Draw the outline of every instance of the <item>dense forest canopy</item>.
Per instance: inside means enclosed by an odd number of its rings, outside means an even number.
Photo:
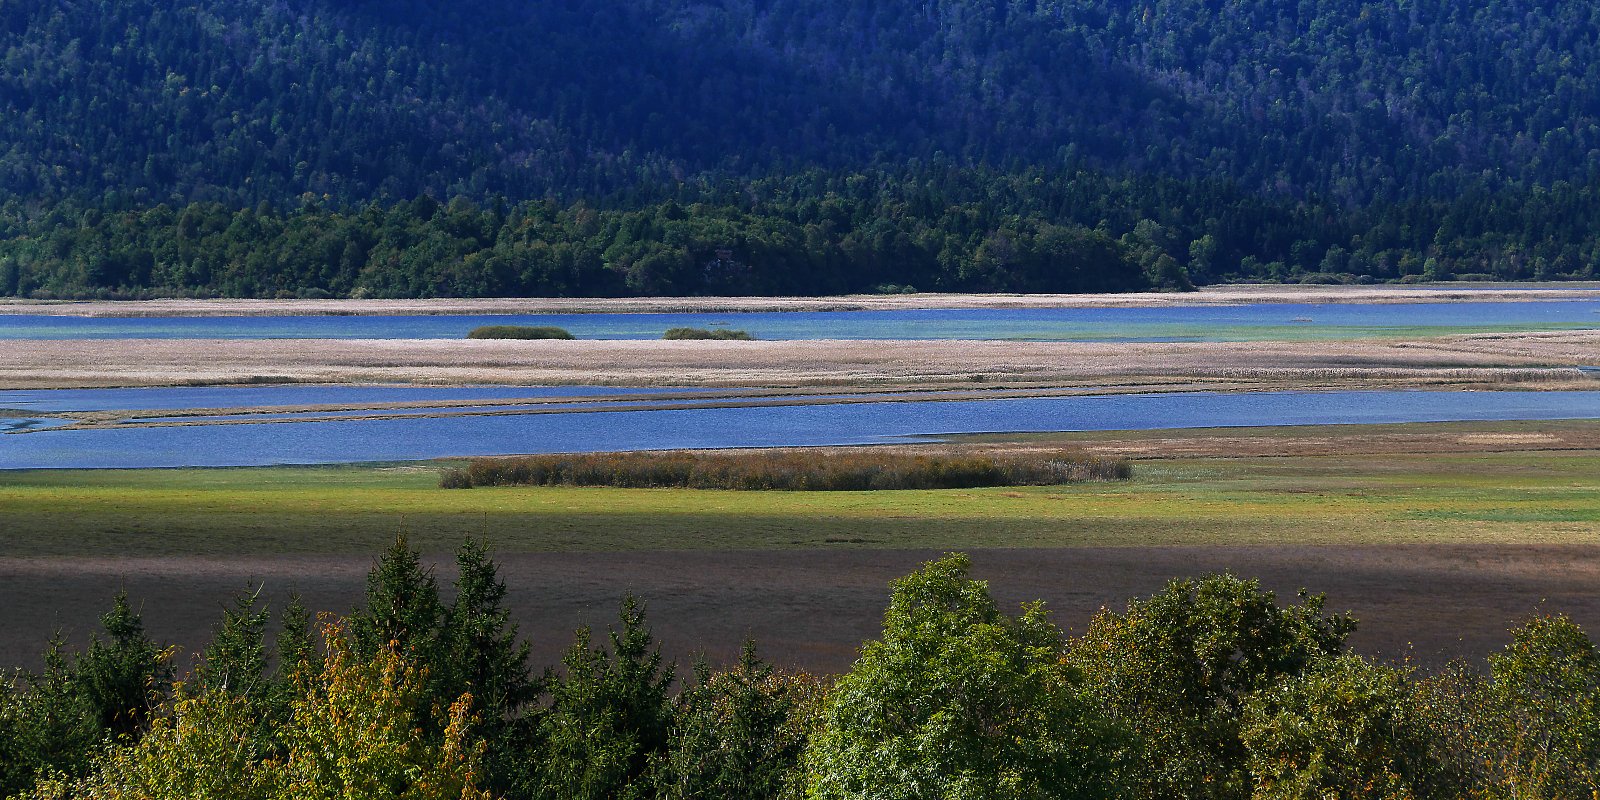
[[[1484,275],[1513,279],[1596,274],[1594,193],[1600,172],[1600,7],[1584,2],[1264,0],[844,2],[840,0],[575,0],[559,3],[494,0],[0,0],[0,190],[4,195],[0,293],[79,295],[101,293],[594,293],[869,290],[884,283],[930,289],[1124,289],[1219,280]],[[370,262],[318,254],[319,279],[258,263],[292,244],[245,224],[186,264],[172,259],[188,233],[162,220],[192,214],[274,215],[306,228],[338,227],[329,217],[394,216],[421,198],[501,209],[492,229],[402,254],[399,259],[471,277],[444,281],[381,265],[363,281]],[[575,254],[522,253],[498,271],[480,262],[504,256],[539,214],[595,215],[605,233],[631,219],[705,215],[742,229],[734,233],[646,225],[627,241],[536,221],[536,238]],[[1096,253],[1076,269],[1040,237],[1048,225]],[[148,279],[76,238],[85,235],[154,262]],[[685,266],[643,269],[702,273],[693,278],[640,276],[640,247]],[[367,252],[387,235],[376,225],[339,238]],[[574,283],[527,274],[592,270]],[[739,233],[774,246],[740,248]],[[125,213],[145,218],[130,235]]]

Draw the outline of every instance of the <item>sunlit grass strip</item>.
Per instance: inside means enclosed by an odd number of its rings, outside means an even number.
[[[467,488],[489,486],[601,486],[625,488],[677,488],[739,490],[840,491],[947,489],[1005,486],[1038,486],[1127,479],[1132,476],[1129,462],[1066,452],[1049,452],[1020,455],[930,455],[884,452],[823,453],[802,451],[745,452],[672,452],[608,453],[473,459],[465,468],[446,469],[439,484],[444,488]]]
[[[552,339],[571,340],[575,338],[570,332],[562,328],[549,326],[529,326],[492,325],[475,328],[467,334],[468,339]]]

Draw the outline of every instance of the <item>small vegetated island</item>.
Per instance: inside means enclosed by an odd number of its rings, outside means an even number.
[[[560,327],[544,326],[491,325],[477,327],[467,334],[467,339],[504,339],[535,340],[542,339],[571,340],[576,339],[570,332]]]
[[[464,467],[445,470],[439,483],[444,489],[498,486],[604,486],[628,488],[678,488],[738,490],[847,491],[974,488],[1000,486],[1033,486],[1130,479],[1132,472],[1128,461],[1093,457],[1079,453],[1050,452],[1019,455],[935,455],[886,452],[823,453],[800,451],[733,452],[701,451],[674,451],[582,454],[473,459]]]
[[[755,337],[743,330],[735,330],[722,328],[712,329],[707,329],[687,327],[677,327],[666,330],[662,338],[666,340],[713,340],[752,341]]]

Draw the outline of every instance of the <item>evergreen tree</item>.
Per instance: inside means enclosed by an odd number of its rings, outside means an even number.
[[[292,682],[294,675],[304,672],[314,672],[320,669],[320,655],[316,647],[310,613],[297,593],[292,595],[280,616],[281,629],[277,641],[280,679],[286,683]]]
[[[357,653],[371,656],[392,648],[414,663],[433,665],[439,653],[441,625],[445,614],[433,572],[422,565],[419,553],[411,550],[405,536],[400,534],[368,574],[364,607],[351,616],[350,626]]]
[[[516,628],[505,605],[506,587],[482,543],[468,538],[457,552],[458,573],[455,599],[445,615],[441,654],[440,699],[470,695],[470,710],[487,745],[486,761],[491,789],[503,790],[516,784],[515,776],[525,769],[520,763],[534,722],[526,714],[540,693],[540,682],[534,679],[528,664],[530,645],[519,641]]]
[[[73,678],[88,705],[90,718],[112,737],[135,737],[143,731],[171,679],[170,652],[160,648],[145,635],[141,616],[131,609],[124,591],[116,596],[112,609],[100,619],[108,639],[103,640],[97,635],[73,667]]]
[[[232,607],[224,609],[222,623],[210,646],[204,652],[202,662],[196,670],[197,683],[205,690],[226,692],[247,697],[259,694],[267,689],[267,659],[265,643],[265,628],[270,615],[265,608],[258,609],[259,587],[255,591],[238,593]]]
[[[609,632],[610,649],[592,647],[589,628],[579,629],[576,641],[563,660],[566,673],[551,683],[551,709],[540,718],[539,750],[531,755],[535,771],[528,794],[552,800],[613,800],[648,796],[647,769],[666,749],[671,721],[668,690],[673,680],[671,667],[663,667],[659,646],[654,643],[641,602],[629,594],[622,602],[619,627]]]
[[[733,797],[764,800],[798,796],[805,788],[800,759],[821,711],[822,684],[810,676],[781,674],[757,657],[754,642],[746,641],[738,661],[731,669],[715,673],[703,662],[695,664],[696,684],[684,690],[675,703],[668,753],[659,764],[656,776],[657,796],[663,800]]]

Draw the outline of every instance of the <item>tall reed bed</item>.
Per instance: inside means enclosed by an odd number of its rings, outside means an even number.
[[[466,467],[446,470],[441,479],[442,488],[467,488],[489,486],[604,486],[630,488],[682,488],[738,490],[839,491],[970,488],[994,486],[1054,485],[1079,482],[1122,480],[1132,476],[1129,462],[1066,452],[1045,452],[1009,455],[938,455],[883,451],[831,452],[796,450],[756,452],[685,451],[559,455],[472,459]]]
[[[666,330],[662,338],[669,340],[715,340],[751,341],[755,338],[745,330],[717,329],[705,329],[685,327],[676,327]]]
[[[475,328],[467,334],[467,339],[520,339],[524,340],[547,339],[571,340],[575,338],[569,331],[559,327],[545,326],[487,325]]]

